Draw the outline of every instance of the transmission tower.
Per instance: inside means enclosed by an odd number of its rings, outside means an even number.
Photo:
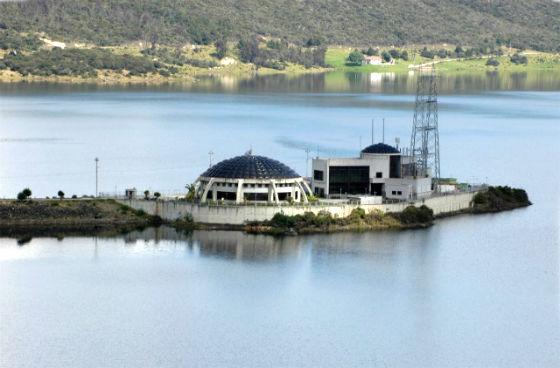
[[[415,165],[415,176],[425,176],[431,171],[434,188],[440,178],[440,168],[439,145],[437,92],[437,79],[434,64],[426,68],[420,67],[417,85],[411,142],[411,152]]]

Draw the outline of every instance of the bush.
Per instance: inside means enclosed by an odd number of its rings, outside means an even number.
[[[417,224],[427,224],[432,222],[434,218],[433,215],[433,210],[428,207],[424,205],[417,207],[411,205],[407,207],[400,213],[396,215],[396,218],[400,220],[404,224],[412,225]]]
[[[421,50],[420,54],[422,57],[432,59],[436,56],[435,55],[434,51],[426,49],[428,48],[426,47],[425,47]]]
[[[296,222],[295,221],[295,217],[293,216],[288,216],[282,213],[276,213],[273,217],[269,222],[270,226],[279,228],[283,228],[287,229],[289,228],[293,228]]]
[[[392,57],[390,53],[386,51],[384,51],[381,56],[382,56],[383,60],[386,62],[390,62],[392,59]]]
[[[489,58],[486,63],[487,66],[492,66],[496,67],[500,65],[499,61],[495,58]]]
[[[389,52],[390,56],[394,59],[398,59],[401,58],[401,54],[398,50],[394,49],[391,49]]]
[[[362,65],[363,59],[364,61],[364,56],[360,51],[356,50],[354,50],[348,55],[347,60],[347,64],[357,66]]]
[[[227,50],[227,43],[225,39],[221,38],[215,42],[215,46],[216,50],[215,55],[218,59],[222,59],[226,56]]]
[[[443,49],[439,49],[441,50],[438,50],[437,55],[438,57],[444,59],[442,58],[446,58],[448,57],[448,53],[447,50]]]
[[[371,47],[370,47],[364,52],[363,53],[369,56],[374,56],[379,55],[379,51],[378,49],[374,49]]]
[[[518,53],[515,54],[510,57],[511,64],[512,63],[518,65],[527,65],[528,63],[528,58],[524,55],[522,55]]]

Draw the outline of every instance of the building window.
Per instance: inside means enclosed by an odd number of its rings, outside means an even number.
[[[383,176],[382,172],[376,172],[376,178],[382,178]]]
[[[313,175],[314,180],[321,181],[325,180],[324,179],[324,172],[320,170],[314,170],[314,177]]]
[[[402,191],[397,191],[398,196],[399,195],[402,195]]]
[[[355,194],[367,194],[370,180],[369,166],[331,166],[329,169],[329,191],[330,195]]]
[[[392,195],[396,195],[398,193],[396,191],[392,191]]]

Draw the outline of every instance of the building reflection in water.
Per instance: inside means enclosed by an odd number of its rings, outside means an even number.
[[[244,260],[263,260],[296,255],[300,251],[300,247],[304,242],[302,237],[276,237],[265,235],[259,235],[247,234],[241,231],[199,230],[189,233],[179,232],[172,228],[162,226],[158,228],[151,228],[141,231],[132,232],[124,236],[125,242],[130,245],[135,245],[139,240],[157,246],[162,242],[177,242],[183,244],[192,251],[203,256],[214,256],[224,258]]]

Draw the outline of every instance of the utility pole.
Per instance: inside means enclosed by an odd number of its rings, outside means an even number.
[[[209,156],[209,168],[212,167],[212,158],[214,154],[214,153],[211,149],[211,152],[210,150],[208,154]]]
[[[99,158],[97,157],[94,159],[95,163],[95,197],[98,197],[98,166]]]

